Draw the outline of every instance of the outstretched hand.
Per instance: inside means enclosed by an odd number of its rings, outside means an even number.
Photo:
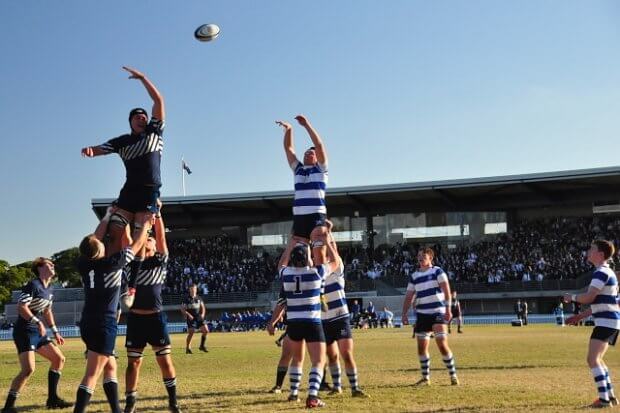
[[[126,71],[130,73],[129,79],[144,79],[145,75],[137,70],[134,69],[126,66],[121,67]]]
[[[306,117],[303,115],[301,114],[295,117],[295,118],[301,126],[305,127],[308,126],[308,121]]]
[[[276,121],[275,123],[279,126],[280,126],[286,130],[288,130],[292,129],[292,125],[289,123],[285,121]]]
[[[94,151],[92,147],[86,147],[81,149],[81,155],[84,157],[94,157]]]

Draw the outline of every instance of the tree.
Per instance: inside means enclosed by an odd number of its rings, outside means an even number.
[[[10,266],[7,261],[0,260],[0,301],[3,305],[11,300],[11,291],[19,289],[34,276],[30,268],[31,264],[29,261],[15,266]]]
[[[56,274],[59,282],[63,283],[67,287],[81,287],[81,278],[76,266],[77,260],[79,256],[79,252],[77,247],[73,248],[67,249],[53,254],[51,258],[55,266]]]

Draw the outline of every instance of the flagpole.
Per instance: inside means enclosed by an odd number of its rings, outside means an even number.
[[[186,194],[186,190],[185,177],[184,163],[184,159],[182,155],[182,162],[181,166],[182,166],[181,170],[182,178],[182,183],[183,195],[185,198]]]

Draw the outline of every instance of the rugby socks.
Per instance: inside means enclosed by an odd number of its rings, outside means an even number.
[[[200,349],[201,348],[207,348],[205,347],[207,338],[207,334],[203,334],[201,337]]]
[[[605,371],[602,367],[598,366],[591,369],[592,374],[598,391],[599,397],[601,401],[609,402],[609,397],[606,376]]]
[[[58,384],[61,376],[61,372],[51,369],[48,372],[48,399],[53,400],[58,398],[57,391]]]
[[[135,406],[137,397],[137,391],[129,391],[125,393],[127,394],[126,395],[125,410],[131,409]]]
[[[358,383],[358,374],[356,369],[346,369],[346,373],[350,384],[351,389],[354,390],[358,389],[359,384]]]
[[[165,386],[168,393],[169,403],[170,406],[175,406],[177,405],[176,384],[176,378],[164,378],[163,381]]]
[[[609,375],[609,371],[606,367],[604,368],[605,372],[605,377],[606,379],[608,396],[611,398],[615,398],[615,394],[614,389]]]
[[[290,390],[290,394],[295,396],[298,395],[302,373],[302,367],[291,366],[289,370]]]
[[[320,386],[322,379],[323,373],[322,369],[314,367],[310,368],[309,381],[308,394],[310,397],[314,397],[318,396]]]
[[[455,377],[456,375],[456,370],[454,358],[452,353],[449,354],[443,357],[443,360],[444,364],[448,370],[451,377]]]
[[[19,395],[19,392],[12,390],[10,390],[7,397],[4,408],[6,409],[13,408],[17,399]]]
[[[341,389],[342,385],[341,380],[341,370],[340,365],[338,362],[337,364],[329,366],[330,371],[332,379],[334,389]]]
[[[87,386],[80,384],[78,389],[76,401],[74,409],[74,413],[85,413],[87,407],[89,403],[94,390],[87,387]]]
[[[422,378],[428,380],[430,377],[430,356],[428,355],[421,355],[423,356],[419,356]]]
[[[284,379],[287,373],[288,367],[286,366],[278,366],[277,369],[276,382],[276,386],[281,388],[283,384]]]
[[[118,383],[116,378],[104,378],[103,388],[105,393],[112,412],[115,413],[121,413],[120,403],[119,399],[118,388]]]

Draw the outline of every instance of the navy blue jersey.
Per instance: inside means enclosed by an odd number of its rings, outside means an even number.
[[[163,136],[164,122],[152,117],[144,132],[138,135],[134,134],[126,134],[110,140],[98,147],[106,153],[118,153],[124,163],[126,170],[126,187],[157,186],[161,186],[161,177],[160,170],[161,156],[163,149]]]
[[[26,305],[35,316],[40,316],[43,312],[52,306],[53,290],[52,286],[45,287],[43,283],[39,278],[35,278],[27,283],[22,289],[21,293],[18,299],[18,303]],[[20,324],[30,322],[22,318],[19,314],[17,322]]]
[[[141,262],[135,281],[135,286],[136,290],[134,303],[132,308],[136,309],[162,311],[162,287],[164,283],[166,274],[166,269],[168,261],[168,255],[157,253],[153,256],[148,258]]]
[[[83,309],[82,318],[88,317],[93,318],[111,317],[116,318],[117,311],[119,304],[119,300],[124,267],[133,261],[134,255],[131,248],[129,247],[109,257],[96,260],[80,259],[78,263],[78,269],[82,278],[85,294],[85,300]]]
[[[202,299],[197,295],[193,298],[188,295],[183,299],[182,305],[186,312],[188,312],[192,317],[196,318],[200,318],[201,314],[200,310],[201,310]]]

